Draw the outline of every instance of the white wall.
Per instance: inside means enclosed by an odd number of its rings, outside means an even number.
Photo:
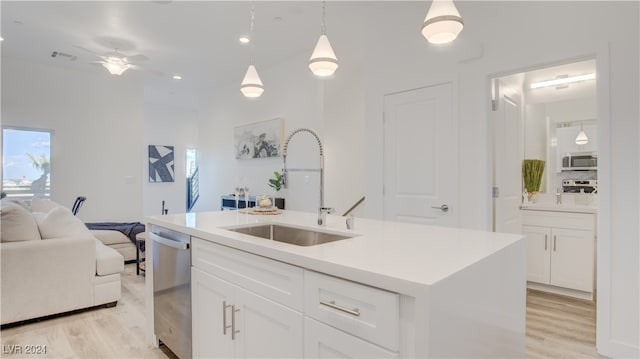
[[[385,94],[451,81],[459,85],[458,95],[461,145],[460,154],[460,199],[461,227],[490,229],[490,167],[488,139],[489,78],[493,75],[523,70],[568,60],[595,56],[601,64],[608,60],[607,72],[610,81],[598,86],[610,86],[610,111],[600,106],[598,118],[611,128],[611,145],[601,151],[601,158],[610,160],[610,176],[601,180],[600,198],[610,198],[610,203],[600,215],[604,217],[599,233],[599,299],[598,347],[602,354],[616,356],[638,356],[639,292],[638,229],[635,224],[640,216],[638,202],[628,200],[637,197],[639,177],[634,157],[638,152],[638,142],[628,133],[638,133],[638,2],[465,2],[459,1],[457,5],[465,21],[465,29],[454,44],[439,47],[428,45],[416,29],[423,19],[427,5],[421,2],[372,4],[366,16],[367,37],[364,67],[365,89],[365,135],[367,146],[367,209],[370,216],[382,218],[382,151],[374,146],[382,142],[382,99]],[[604,90],[600,95],[599,102],[609,94]]]
[[[219,210],[220,196],[231,194],[238,183],[245,183],[250,189],[250,195],[273,193],[266,184],[276,170],[280,171],[283,166],[283,158],[235,160],[233,150],[233,127],[278,118],[284,118],[284,137],[298,127],[310,127],[320,134],[325,150],[325,205],[335,208],[337,214],[341,214],[354,204],[364,193],[364,166],[362,86],[362,79],[357,56],[341,60],[339,69],[333,79],[318,79],[313,76],[307,66],[309,54],[302,54],[271,68],[260,68],[258,60],[256,65],[265,87],[265,92],[260,98],[251,100],[243,97],[239,90],[240,74],[237,83],[227,85],[205,96],[201,120],[199,141],[202,147],[201,202],[194,210]],[[285,197],[287,209],[316,212],[319,202],[319,174],[312,172],[290,172],[288,187],[276,195]],[[309,133],[302,132],[294,136],[289,145],[287,168],[319,168],[319,152],[317,143]],[[339,57],[350,45],[349,36],[359,36],[356,31],[333,45]]]
[[[54,130],[52,141],[52,165],[51,180],[53,200],[71,208],[76,196],[83,195],[88,198],[78,216],[85,221],[142,221],[142,190],[140,144],[143,128],[142,83],[132,76],[112,77],[105,71],[87,73],[50,66],[44,66],[3,58],[2,63],[2,124]]]
[[[168,209],[168,213],[186,213],[186,179],[185,175],[186,167],[186,148],[198,148],[198,140],[199,112],[195,109],[187,108],[174,105],[145,102],[144,111],[144,128],[143,145],[144,159],[148,158],[148,145],[163,145],[174,146],[174,165],[175,181],[164,183],[150,183],[148,177],[148,160],[144,162],[142,178],[143,188],[143,212],[144,216],[161,214],[162,201],[165,201],[165,209]]]

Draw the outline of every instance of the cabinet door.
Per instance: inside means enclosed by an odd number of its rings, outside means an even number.
[[[235,326],[239,331],[236,335],[236,358],[244,358],[264,357],[271,358],[303,358],[303,318],[302,314],[244,289],[238,287],[236,292],[240,310],[235,313]]]
[[[551,232],[548,227],[526,226],[523,226],[523,232],[527,237],[528,246],[527,253],[527,280],[538,283],[549,284],[550,278],[550,268]]]
[[[225,304],[230,305],[234,297],[235,287],[227,282],[192,267],[192,322],[192,340],[193,358],[231,358],[235,356],[234,342],[231,338],[231,308],[225,308]],[[229,328],[224,329],[225,321]]]
[[[594,258],[594,240],[592,231],[569,229],[559,229],[553,228],[552,233],[551,277],[550,284],[557,286],[564,287],[589,292],[593,292]]]
[[[368,342],[329,326],[321,323],[309,318],[304,318],[304,325],[305,332],[304,341],[304,357],[309,358],[395,358],[399,357],[398,353],[391,352]]]

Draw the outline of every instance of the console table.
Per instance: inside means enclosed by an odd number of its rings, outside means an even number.
[[[235,203],[236,197],[232,195],[227,196],[221,196],[221,210],[233,210],[237,209]],[[256,197],[252,196],[249,196],[248,207],[256,207]],[[238,201],[238,206],[240,209],[245,208],[245,197],[241,196]]]

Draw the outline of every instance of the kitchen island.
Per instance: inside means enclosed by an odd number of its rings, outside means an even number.
[[[523,236],[356,218],[355,230],[347,230],[344,217],[327,215],[327,226],[317,226],[315,214],[290,211],[277,215],[255,215],[226,211],[147,217],[148,230],[158,226],[189,235],[192,239],[191,267],[192,280],[193,356],[249,357],[254,356],[291,357],[343,356],[378,357],[522,357],[524,353],[526,294],[526,243]],[[349,238],[313,246],[299,246],[261,238],[228,229],[272,223],[345,236]],[[146,293],[149,335],[153,340],[153,270],[148,268]],[[148,250],[147,266],[163,266],[152,257],[153,250]]]

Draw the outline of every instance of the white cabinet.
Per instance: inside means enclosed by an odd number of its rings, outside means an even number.
[[[305,295],[304,310],[306,316],[327,324],[332,327],[368,341],[396,352],[399,348],[399,294],[307,270],[305,271],[304,286]]]
[[[198,264],[206,263],[206,257],[201,254],[219,250],[225,253],[229,248],[202,241],[194,238],[193,245],[195,256],[192,269],[192,298],[193,358],[221,357],[228,358],[263,357],[278,358],[303,357],[303,317],[301,313],[246,289],[231,283],[211,273],[208,267],[198,268]],[[234,250],[233,255],[244,257],[246,262],[256,258],[258,263],[264,258]],[[277,290],[277,283],[263,282],[258,281],[252,285],[261,288],[268,287]],[[242,267],[234,267],[235,275],[242,276],[246,274]],[[247,268],[247,271],[255,270],[266,263],[262,262]],[[224,262],[215,263],[220,270],[224,269]],[[275,267],[284,264],[273,261]],[[301,297],[301,286],[297,291]],[[303,274],[300,269],[300,283]]]
[[[305,321],[304,326],[305,330],[304,347],[304,354],[305,358],[354,358],[358,357],[363,358],[398,358],[399,354],[387,350],[351,335],[309,318],[305,316]]]
[[[595,215],[591,214],[556,212],[533,211],[524,210],[523,215],[523,232],[527,237],[528,243],[527,270],[527,278],[529,282],[547,285],[552,287],[533,287],[540,289],[591,299],[594,288],[595,240]],[[570,291],[561,291],[566,288]]]
[[[283,358],[320,357],[384,357],[391,358],[399,356],[400,316],[399,294],[319,273],[234,249],[197,238],[192,239],[192,341],[194,358],[237,358],[260,357]]]
[[[556,132],[557,140],[557,146],[560,157],[564,156],[566,153],[589,152],[598,152],[597,126],[593,125],[585,125],[583,128],[588,138],[588,142],[583,145],[576,144],[575,140],[578,134],[581,130],[580,126],[572,127],[567,127],[557,128]]]

